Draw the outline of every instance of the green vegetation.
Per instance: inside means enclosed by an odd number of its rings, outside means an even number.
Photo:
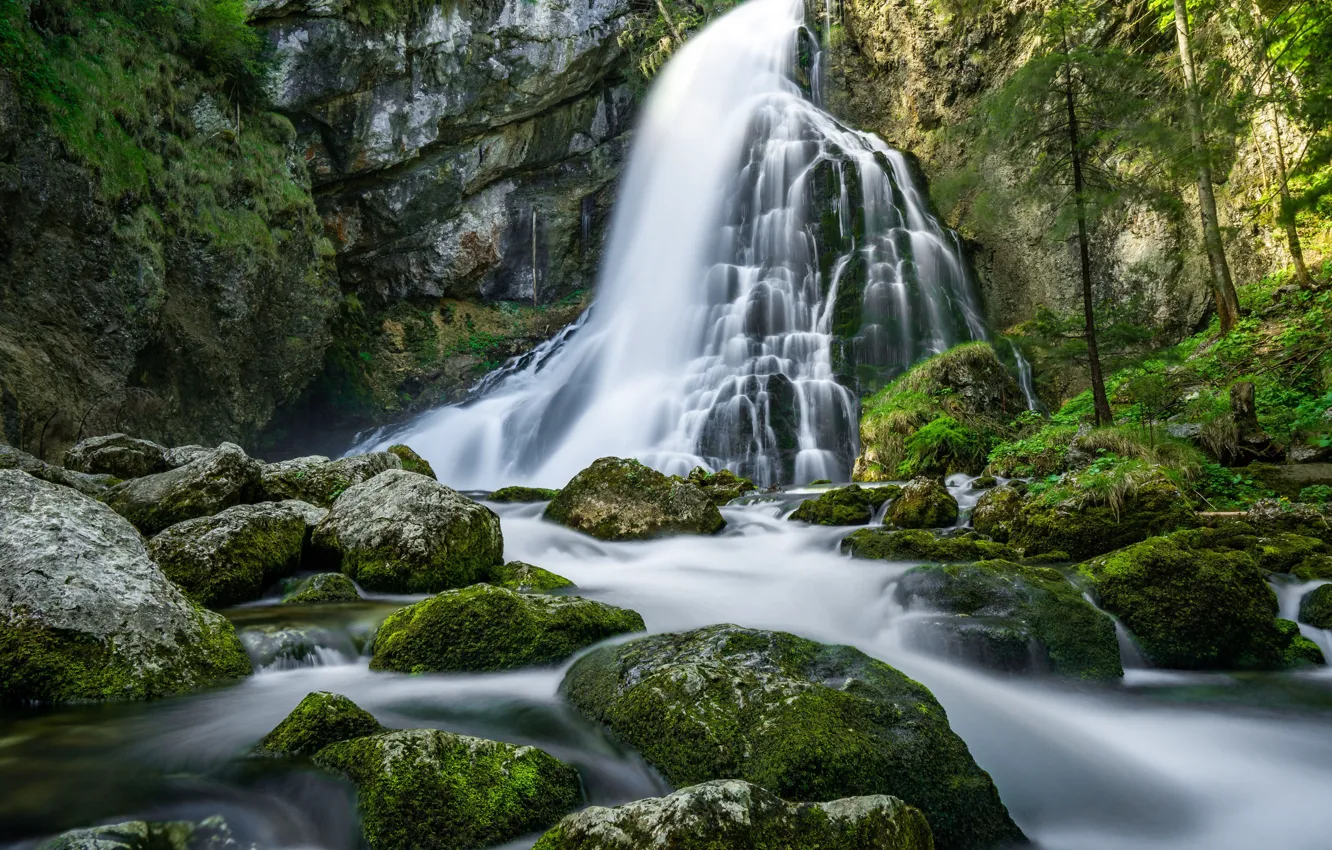
[[[958,503],[942,483],[932,479],[917,477],[908,482],[890,505],[885,521],[900,528],[911,529],[949,527],[956,523],[959,515]]]
[[[683,0],[657,0],[656,5],[643,5],[632,15],[618,39],[620,46],[629,52],[635,76],[633,82],[640,91],[645,91],[648,84],[677,50],[695,33],[700,30],[711,20],[727,12],[737,4],[738,0],[702,0],[696,3]]]
[[[261,740],[254,750],[255,754],[269,756],[311,756],[329,744],[384,732],[384,728],[371,715],[345,696],[322,691],[309,693],[284,720]]]

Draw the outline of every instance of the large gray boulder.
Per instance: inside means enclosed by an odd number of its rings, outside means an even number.
[[[669,477],[635,460],[608,457],[599,459],[576,475],[545,508],[545,518],[604,540],[639,540],[684,533],[715,534],[726,525],[716,504],[701,488],[678,478]]]
[[[407,593],[434,593],[483,581],[492,567],[503,563],[503,540],[498,516],[490,509],[423,475],[393,468],[343,492],[314,532],[312,542],[317,557],[328,566],[337,568],[368,590]]]
[[[224,443],[218,448],[179,468],[123,482],[107,493],[105,502],[146,534],[151,535],[179,522],[215,514],[235,505],[254,501],[257,496],[261,464],[235,444]]]
[[[16,471],[0,471],[0,702],[132,699],[165,696],[248,675],[252,667],[229,621],[192,603],[151,561],[139,534],[122,517],[94,499]]]
[[[538,841],[533,850],[627,850],[631,848],[670,848],[674,850],[787,850],[794,847],[822,850],[861,848],[877,850],[933,850],[934,843],[924,814],[894,797],[881,795],[846,798],[829,802],[790,804],[758,785],[735,779],[699,783],[661,798],[643,799],[611,808],[593,806],[565,818]]]
[[[174,467],[168,460],[169,449],[150,441],[134,438],[122,433],[116,433],[89,438],[81,441],[65,452],[64,464],[67,469],[90,474],[108,474],[121,479],[137,478],[169,470]]]
[[[62,467],[47,463],[32,455],[7,445],[0,444],[0,469],[11,469],[20,470],[36,478],[71,488],[90,496],[100,497],[115,483],[115,479],[107,475],[92,475],[66,469]]]
[[[322,507],[328,507],[349,488],[362,483],[387,470],[403,468],[399,456],[389,452],[376,452],[334,460],[321,456],[308,456],[265,465],[261,471],[261,487],[266,498],[273,501],[300,500]]]

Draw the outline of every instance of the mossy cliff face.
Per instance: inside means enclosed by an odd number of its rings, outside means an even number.
[[[925,688],[890,667],[848,647],[821,645],[789,634],[722,625],[681,633],[654,636],[596,650],[575,662],[562,688],[576,709],[604,726],[617,738],[634,747],[673,784],[681,786],[719,778],[737,778],[756,783],[790,801],[824,801],[864,794],[892,794],[925,813],[939,848],[983,848],[1021,839],[988,775],[974,764],[965,744],[950,729],[943,709]]]

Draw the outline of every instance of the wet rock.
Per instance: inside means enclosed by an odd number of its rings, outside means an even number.
[[[711,474],[701,467],[695,467],[686,480],[704,491],[716,505],[724,505],[746,493],[757,489],[752,480],[738,475],[726,468]]]
[[[260,463],[247,455],[239,446],[225,442],[215,450],[179,468],[123,482],[110,490],[104,500],[145,534],[151,535],[179,522],[216,514],[232,506],[253,501],[258,494]]]
[[[868,794],[889,794],[923,810],[932,827],[938,848],[983,848],[1021,839],[988,775],[975,764],[962,740],[951,731],[943,709],[926,689],[891,667],[847,646],[825,646],[789,634],[722,625],[676,634],[656,635],[592,651],[574,663],[561,686],[572,704],[582,713],[605,726],[616,738],[636,748],[673,785],[684,786],[719,778],[736,778],[759,784],[789,801],[823,801]]]
[[[887,521],[901,528],[937,528],[951,526],[956,523],[959,513],[958,504],[941,482],[929,478],[917,477],[906,484],[889,509]]]
[[[432,593],[481,581],[495,565],[502,563],[503,541],[498,517],[489,509],[427,477],[394,468],[352,487],[340,496],[314,532],[312,542],[316,555],[368,590],[405,593]]]
[[[608,637],[645,629],[643,620],[636,612],[573,596],[529,595],[483,583],[460,590],[447,591],[395,612],[380,626],[374,642],[371,669],[416,673],[502,670],[556,663]]]
[[[896,561],[913,561],[959,563],[992,559],[1015,560],[1019,557],[1011,547],[991,541],[977,535],[963,534],[941,537],[923,529],[894,530],[885,528],[871,528],[857,531],[842,540],[841,551],[857,558]]]
[[[521,503],[551,501],[559,494],[559,490],[517,486],[510,486],[495,491],[487,497],[488,501],[500,503]]]
[[[437,476],[430,464],[407,445],[396,444],[389,447],[387,452],[398,457],[402,469],[424,475],[437,480]]]
[[[361,649],[357,644],[357,636],[312,625],[294,625],[284,626],[268,624],[242,627],[238,632],[238,636],[256,669],[284,670],[346,662],[361,654]]]
[[[1012,484],[1007,484],[991,490],[981,495],[973,509],[970,518],[974,529],[998,542],[1008,542],[1012,527],[1024,504],[1025,486]]]
[[[172,525],[152,538],[148,545],[150,555],[167,576],[199,604],[212,608],[224,607],[260,598],[266,588],[299,568],[309,528],[306,513],[292,502],[266,502],[252,505],[237,505],[212,516],[201,517]]]
[[[335,460],[320,456],[309,456],[265,465],[261,471],[261,487],[266,498],[273,501],[299,500],[326,508],[351,487],[365,482],[385,471],[403,468],[399,456],[388,452],[378,452]]]
[[[609,457],[599,459],[572,479],[546,508],[544,515],[547,519],[604,540],[641,540],[681,533],[714,534],[724,527],[725,521],[709,496],[698,487],[666,476],[636,461]]]
[[[997,487],[999,484],[998,480],[992,475],[983,475],[974,479],[969,482],[969,487],[974,490],[988,490]]]
[[[221,817],[215,816],[198,822],[182,821],[157,822],[133,821],[69,831],[39,845],[38,850],[241,850],[241,846],[234,838],[229,827]]]
[[[1332,629],[1332,584],[1327,584],[1314,589],[1302,597],[1299,612],[1299,620],[1316,628],[1327,629]]]
[[[254,754],[272,756],[311,756],[330,744],[381,733],[386,731],[371,714],[358,706],[346,696],[320,691],[308,694],[284,720],[264,737],[254,749]]]
[[[227,620],[192,603],[151,561],[140,536],[128,522],[101,503],[76,492],[12,470],[0,471],[0,702],[138,699],[169,695],[248,675],[252,667]]]
[[[149,441],[133,438],[121,433],[117,433],[85,439],[66,451],[63,462],[67,469],[90,474],[107,474],[120,479],[131,479],[166,471],[174,467],[167,461],[167,448]]]
[[[491,569],[489,584],[523,593],[550,593],[574,588],[576,584],[568,579],[533,565],[518,561],[512,561]]]
[[[40,460],[33,456],[7,445],[0,444],[0,470],[8,469],[20,470],[36,478],[73,489],[83,494],[97,498],[101,497],[117,482],[114,477],[107,475],[92,475],[69,470]]]
[[[353,582],[341,573],[322,573],[300,580],[293,589],[282,597],[281,605],[312,605],[360,601],[360,596]]]
[[[828,526],[865,525],[871,521],[875,512],[886,502],[900,494],[902,488],[892,485],[882,487],[862,488],[857,485],[827,491],[817,498],[804,500],[787,519]]]
[[[518,746],[440,731],[421,729],[385,733],[331,744],[314,755],[315,764],[342,774],[356,784],[365,840],[371,850],[470,850],[492,846],[550,826],[583,801],[578,772],[538,748]]]
[[[1091,680],[1113,680],[1122,676],[1118,641],[1112,620],[1085,601],[1080,591],[1055,569],[1022,565],[1005,560],[987,560],[968,565],[925,566],[912,569],[898,582],[894,594],[897,602],[906,607],[946,613],[956,616],[930,622],[924,628],[943,635],[974,660],[993,661],[998,668],[1011,672],[1050,672],[1071,678]],[[1025,651],[1034,643],[1037,653]]]
[[[782,850],[793,847],[827,850],[838,848],[873,848],[877,850],[931,850],[934,846],[927,820],[918,810],[893,797],[880,795],[848,798],[822,803],[791,804],[759,786],[742,780],[718,780],[694,785],[661,798],[645,799],[610,808],[594,806],[565,818],[537,842],[534,850],[624,850],[628,848],[668,847],[677,850]]]

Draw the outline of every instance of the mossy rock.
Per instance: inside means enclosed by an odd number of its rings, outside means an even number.
[[[625,850],[629,848],[668,848],[676,850],[844,850],[859,848],[878,850],[932,850],[934,844],[926,817],[918,810],[893,797],[882,795],[846,798],[829,802],[789,804],[760,786],[740,780],[719,780],[693,785],[664,797],[639,800],[611,808],[591,807],[566,818],[539,840],[533,850]]]
[[[1103,681],[1122,677],[1119,646],[1112,619],[1086,602],[1080,591],[1055,569],[1023,565],[1003,560],[987,560],[968,565],[924,566],[912,569],[896,584],[895,599],[904,606],[948,613],[956,617],[931,622],[926,628],[942,630],[968,650],[973,659],[1016,659],[1019,669],[1006,662],[997,666],[1012,672],[1028,672],[1033,654],[1015,655],[1007,650],[1016,635],[1023,648],[1032,641],[1039,645],[1039,656],[1053,674],[1076,679]],[[983,622],[985,629],[970,628]]]
[[[315,605],[359,601],[361,597],[352,581],[340,573],[322,573],[299,580],[291,590],[282,597],[281,605]]]
[[[385,733],[331,744],[314,755],[315,764],[343,775],[356,784],[364,838],[370,850],[474,850],[489,847],[547,828],[581,803],[582,791],[576,770],[536,747],[523,747],[440,731],[420,729]]]
[[[247,456],[239,446],[226,443],[194,461],[175,469],[122,482],[111,489],[105,496],[105,502],[147,535],[155,534],[172,525],[192,519],[214,515],[230,507],[257,500],[261,463]]]
[[[1000,543],[1008,542],[1013,526],[1025,503],[1026,487],[1021,484],[1010,483],[987,491],[980,496],[972,510],[970,517],[973,528],[977,531]]]
[[[390,452],[374,452],[335,460],[322,456],[308,456],[266,465],[260,470],[260,486],[265,498],[275,501],[286,500],[300,500],[327,509],[347,490],[365,482],[386,471],[402,469],[403,465],[398,455]]]
[[[998,481],[993,475],[982,475],[970,481],[968,486],[973,490],[990,490],[1000,485]]]
[[[958,503],[942,483],[929,478],[918,477],[908,482],[890,506],[886,521],[896,526],[911,529],[950,527],[956,523],[959,515]]]
[[[504,588],[522,593],[550,593],[575,588],[576,584],[568,579],[533,565],[518,561],[512,561],[491,569],[488,583]]]
[[[1319,645],[1302,634],[1298,623],[1284,619],[1275,620],[1276,634],[1270,646],[1262,650],[1259,657],[1264,659],[1274,657],[1279,658],[1279,667],[1284,668],[1321,667],[1328,663]]]
[[[1273,572],[1285,573],[1300,565],[1313,556],[1327,553],[1328,545],[1316,538],[1290,533],[1280,533],[1275,535],[1256,538],[1248,549],[1260,568]]]
[[[239,846],[225,820],[217,815],[199,822],[183,821],[158,822],[132,821],[68,831],[39,845],[37,850],[235,850]]]
[[[389,447],[386,451],[399,459],[402,469],[429,477],[437,480],[438,477],[429,463],[407,445],[396,444]]]
[[[646,628],[638,613],[574,596],[532,595],[481,583],[465,589],[445,592],[395,612],[380,626],[374,642],[370,669],[415,673],[505,670],[560,662],[582,649],[610,637]]]
[[[895,561],[908,561],[957,563],[993,559],[1016,560],[1020,557],[1011,547],[971,535],[938,536],[924,529],[895,530],[886,528],[870,528],[857,531],[842,540],[841,551],[856,558]]]
[[[925,812],[938,847],[948,850],[989,847],[1023,838],[1009,817],[988,774],[976,766],[963,742],[950,730],[945,712],[928,690],[891,667],[849,647],[823,645],[788,634],[721,625],[675,634],[656,635],[594,650],[575,662],[561,686],[573,706],[637,751],[673,785],[685,786],[720,778],[744,779],[791,801],[823,801],[870,794],[893,795]]]
[[[255,755],[274,756],[312,756],[329,744],[382,733],[386,731],[371,714],[343,695],[321,691],[308,694],[284,720],[264,737],[254,749]]]
[[[508,486],[495,491],[485,498],[489,501],[499,503],[526,503],[551,501],[558,496],[560,490],[518,486]]]
[[[671,478],[634,460],[607,457],[598,460],[575,476],[546,508],[544,515],[547,519],[603,540],[642,540],[677,534],[715,534],[725,526],[725,521],[711,498],[701,489],[678,478]]]
[[[1332,583],[1318,587],[1306,594],[1302,597],[1299,612],[1299,617],[1301,621],[1316,628],[1325,629],[1332,629]]]
[[[71,470],[45,462],[34,456],[8,445],[0,444],[0,470],[14,469],[22,471],[35,478],[68,487],[95,498],[103,498],[112,487],[120,483],[120,479],[113,476],[102,474],[93,475]]]
[[[431,593],[483,581],[492,567],[502,563],[503,541],[498,516],[491,510],[429,478],[393,468],[349,489],[339,497],[311,537],[316,561],[339,570],[367,590],[402,593]]]
[[[1317,555],[1307,559],[1291,570],[1291,575],[1303,581],[1325,580],[1332,580],[1332,556],[1326,555]]]
[[[64,458],[65,467],[82,473],[110,475],[122,480],[141,477],[166,471],[172,467],[167,458],[168,449],[150,441],[132,438],[122,432],[89,438],[81,441],[66,451]]]
[[[1272,535],[1283,532],[1319,539],[1332,546],[1332,506],[1292,503],[1281,500],[1259,500],[1246,512],[1245,519],[1260,535]]]
[[[267,587],[296,570],[300,565],[308,528],[305,514],[286,503],[262,503],[254,505],[238,505],[211,516],[188,520],[169,527],[151,539],[148,546],[151,557],[169,578],[184,590],[191,599],[206,607],[218,608],[258,599]]]
[[[261,623],[240,626],[237,635],[256,668],[262,670],[290,670],[318,665],[320,657],[332,652],[344,658],[359,658],[369,638],[358,630],[347,630],[311,624],[297,624]]]
[[[872,521],[875,511],[900,492],[902,488],[891,485],[883,487],[863,488],[856,485],[826,491],[817,498],[804,500],[787,519],[828,526],[865,525]]]
[[[752,480],[738,475],[726,468],[712,474],[702,467],[696,467],[688,474],[687,482],[702,489],[714,503],[720,506],[728,503],[757,488]]]
[[[1188,536],[1156,537],[1082,564],[1080,570],[1093,582],[1101,607],[1118,617],[1129,630],[1148,659],[1156,666],[1180,669],[1276,669],[1285,665],[1280,653],[1286,648],[1276,625],[1277,599],[1252,556],[1240,551],[1196,549],[1188,545]]]

